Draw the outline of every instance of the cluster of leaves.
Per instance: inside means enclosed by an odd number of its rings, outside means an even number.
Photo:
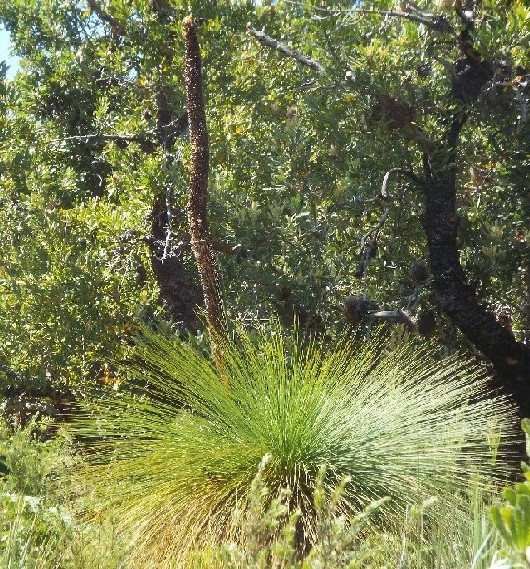
[[[523,463],[525,481],[505,489],[504,494],[506,501],[505,505],[497,505],[492,507],[492,519],[497,530],[502,537],[503,543],[503,548],[498,550],[492,563],[491,569],[522,569],[530,567],[530,467]],[[527,437],[527,453],[530,457],[530,419],[523,419],[522,427]]]
[[[193,6],[200,19],[211,148],[210,217],[213,238],[245,253],[220,257],[226,304],[230,314],[251,322],[277,312],[287,324],[295,312],[305,328],[335,334],[342,326],[341,303],[349,293],[376,299],[386,308],[437,308],[428,287],[417,286],[409,273],[415,259],[427,257],[420,224],[421,202],[409,181],[390,185],[390,202],[375,201],[385,172],[396,166],[418,167],[421,153],[399,132],[383,128],[372,110],[386,97],[399,95],[414,112],[416,124],[428,137],[436,137],[441,127],[437,118],[450,104],[450,78],[439,59],[455,60],[458,48],[450,42],[441,42],[414,22],[315,2],[236,3],[225,0]],[[3,342],[2,362],[42,384],[78,386],[94,377],[90,366],[116,352],[132,323],[162,310],[146,244],[156,200],[169,198],[176,212],[185,204],[188,147],[183,139],[160,145],[162,110],[172,110],[166,120],[174,121],[184,108],[180,20],[189,10],[186,2],[111,1],[94,3],[111,18],[106,20],[82,4],[15,0],[0,4],[0,18],[10,33],[22,66],[15,79],[5,84],[0,107],[2,288],[0,332]],[[460,153],[461,250],[482,301],[509,307],[517,329],[526,328],[528,295],[524,272],[528,259],[527,199],[523,185],[528,127],[522,128],[518,102],[505,92],[493,111],[482,98],[473,108]],[[491,0],[483,2],[475,32],[477,48],[490,60],[509,58],[511,66],[528,64],[526,50],[528,10],[520,0],[507,8]],[[246,21],[320,62],[327,72],[318,78],[310,69],[261,46],[246,33]],[[362,237],[375,226],[387,207],[389,214],[364,277],[358,279]],[[194,275],[190,254],[178,248],[186,231],[182,216],[173,216],[168,253],[183,256],[184,265]],[[374,10],[390,8],[388,1],[369,4]],[[456,13],[447,16],[457,26]],[[444,325],[439,334],[451,336]]]

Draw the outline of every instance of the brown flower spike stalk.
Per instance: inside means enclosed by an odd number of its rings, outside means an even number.
[[[191,146],[191,166],[189,184],[187,211],[191,238],[191,247],[196,260],[203,290],[206,310],[206,316],[212,344],[212,351],[216,363],[220,368],[221,357],[217,341],[225,332],[225,320],[222,306],[219,273],[207,221],[207,205],[209,158],[209,146],[202,84],[200,47],[197,36],[197,24],[191,16],[187,16],[183,21],[185,52],[185,75],[186,97]]]

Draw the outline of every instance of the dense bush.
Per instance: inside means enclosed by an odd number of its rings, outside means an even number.
[[[386,172],[398,167],[422,171],[422,152],[400,130],[384,129],[374,109],[390,96],[402,96],[425,135],[440,140],[455,102],[444,62],[458,59],[458,46],[452,35],[438,43],[415,21],[382,14],[331,10],[325,15],[314,3],[222,2],[195,4],[195,15],[203,20],[201,31],[211,157],[209,216],[212,234],[219,247],[226,308],[230,314],[251,324],[276,312],[288,326],[295,312],[307,330],[334,337],[343,328],[342,301],[349,295],[375,300],[385,309],[408,309],[414,317],[428,312],[436,333],[452,349],[457,343],[454,329],[441,312],[429,278],[419,283],[410,272],[417,260],[427,261],[427,243],[420,223],[425,201],[408,178],[390,179],[386,197],[378,198]],[[195,303],[196,272],[191,261],[185,215],[189,146],[177,126],[184,110],[181,21],[188,9],[186,2],[102,1],[101,11],[53,1],[13,0],[0,4],[0,20],[10,32],[22,65],[14,79],[3,83],[0,101],[0,251],[2,363],[19,373],[30,386],[66,386],[74,390],[95,381],[102,367],[128,341],[131,324],[160,311],[180,329],[183,319],[173,303]],[[528,123],[524,123],[525,88],[512,89],[515,83],[497,95],[493,85],[470,108],[457,159],[457,200],[461,259],[480,301],[487,305],[521,338],[528,325],[528,199],[524,180],[528,177]],[[481,3],[473,36],[475,48],[490,61],[506,60],[508,73],[528,65],[527,36],[528,9],[521,0],[505,5],[489,0]],[[248,21],[320,62],[327,72],[317,78],[311,69],[262,46],[246,33]],[[454,12],[446,16],[456,30],[463,24]],[[388,8],[391,3],[380,0],[369,5],[376,10]],[[200,324],[188,322],[193,332]]]
[[[238,502],[230,515],[230,531],[224,543],[213,543],[190,553],[189,569],[343,569],[393,569],[398,566],[414,569],[453,569],[457,567],[489,568],[493,550],[499,548],[498,535],[491,532],[487,507],[496,494],[486,481],[470,480],[458,503],[442,505],[433,498],[406,508],[401,521],[383,530],[377,523],[378,513],[388,499],[372,504],[354,518],[345,516],[342,507],[350,482],[346,477],[336,488],[325,483],[326,469],[319,468],[311,498],[316,518],[313,548],[301,559],[296,548],[297,523],[301,512],[292,509],[290,488],[271,491],[265,484],[263,474],[270,457],[265,457],[251,484],[248,500]],[[73,448],[62,439],[52,442],[43,442],[34,434],[38,426],[35,422],[29,430],[2,429],[2,446],[12,448],[11,468],[0,483],[0,507],[2,514],[0,529],[0,567],[7,569],[116,569],[133,566],[124,555],[123,543],[112,524],[83,522],[80,506],[57,493],[56,475],[61,474],[62,484],[67,484],[68,465],[80,462],[67,451]],[[50,464],[55,464],[54,475],[45,476],[35,487],[32,471],[21,466],[23,457],[38,472],[49,472]],[[23,493],[16,488],[32,489],[33,495]],[[150,565],[140,564],[139,569]],[[455,496],[461,492],[455,488]]]

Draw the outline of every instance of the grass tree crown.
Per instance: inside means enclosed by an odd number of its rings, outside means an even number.
[[[169,564],[185,557],[188,549],[204,540],[222,540],[230,530],[231,511],[247,499],[254,476],[264,456],[268,457],[261,474],[272,495],[286,486],[291,490],[291,508],[301,510],[300,535],[310,544],[314,530],[313,491],[322,464],[328,469],[325,483],[330,491],[346,476],[350,478],[340,505],[346,515],[358,513],[370,502],[388,495],[391,499],[383,513],[387,520],[397,519],[405,506],[435,496],[447,501],[468,483],[470,476],[492,476],[491,449],[501,436],[511,437],[514,413],[506,398],[488,395],[486,374],[470,362],[456,357],[435,360],[433,348],[407,344],[390,351],[382,337],[359,343],[344,341],[326,353],[314,342],[286,338],[278,325],[270,331],[250,334],[241,330],[221,342],[224,382],[209,359],[181,340],[146,332],[136,347],[136,356],[126,371],[131,379],[124,389],[95,399],[75,427],[91,451],[91,461],[82,474],[92,484],[131,541],[132,550],[142,564],[154,558]]]

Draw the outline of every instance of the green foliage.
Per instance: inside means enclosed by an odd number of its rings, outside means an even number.
[[[289,491],[283,488],[278,498],[268,501],[269,490],[264,486],[260,470],[253,483],[245,510],[235,509],[231,539],[219,547],[208,547],[192,555],[189,566],[204,569],[256,569],[260,567],[272,567],[288,569],[342,569],[392,569],[399,567],[410,569],[452,569],[456,567],[489,568],[493,550],[498,543],[489,523],[489,505],[496,495],[491,488],[484,492],[482,483],[471,481],[465,494],[455,493],[453,503],[442,506],[432,497],[420,504],[408,506],[402,523],[394,530],[377,525],[377,512],[388,498],[372,503],[359,515],[351,519],[342,515],[338,506],[343,496],[347,478],[328,495],[322,485],[325,469],[320,470],[313,499],[317,521],[315,541],[310,551],[301,556],[292,539],[296,532],[296,522],[300,512],[289,515]]]
[[[0,330],[3,340],[2,361],[29,377],[25,387],[73,387],[83,378],[95,379],[87,374],[95,361],[108,359],[119,345],[120,337],[127,336],[127,327],[131,327],[132,313],[138,304],[137,269],[145,259],[122,233],[139,217],[131,213],[117,212],[108,207],[88,204],[73,211],[51,207],[36,196],[27,203],[6,204],[0,213],[2,242],[2,299],[4,310],[0,323]],[[24,389],[7,378],[2,381],[2,389]],[[150,296],[146,289],[143,297],[147,304]],[[15,223],[18,231],[13,233]]]
[[[50,425],[48,421],[41,421],[34,419],[23,429],[14,428],[5,421],[2,421],[0,433],[0,454],[4,471],[7,475],[2,481],[6,490],[18,494],[33,496],[42,496],[56,478],[59,471],[63,472],[69,465],[64,463],[64,459],[67,455],[68,442],[61,436],[41,442],[41,437],[43,437]]]
[[[521,568],[530,567],[530,467],[523,464],[525,481],[505,489],[504,494],[506,501],[505,505],[492,506],[491,515],[495,526],[502,538],[504,546],[497,554],[492,567]],[[530,419],[523,419],[522,426],[527,438],[527,454],[530,447]]]
[[[223,544],[218,552],[212,551],[199,555],[190,562],[205,567],[263,569],[267,568],[284,569],[317,569],[349,567],[355,553],[356,539],[359,533],[369,522],[371,517],[389,498],[384,498],[367,506],[365,510],[351,520],[342,515],[339,506],[348,481],[346,478],[329,496],[324,486],[325,468],[321,468],[316,479],[313,500],[316,519],[315,544],[304,557],[296,548],[297,525],[301,515],[300,510],[290,514],[289,502],[291,493],[289,489],[282,489],[278,497],[270,500],[262,476],[262,472],[270,457],[265,457],[251,486],[248,501],[244,510],[236,508],[233,512],[233,541]]]
[[[187,566],[194,569],[256,569],[261,566],[291,569],[341,568],[390,569],[400,566],[410,569],[451,569],[470,566],[474,569],[484,569],[489,566],[491,548],[495,545],[485,513],[492,496],[487,481],[470,480],[463,495],[456,487],[451,500],[445,504],[431,497],[421,504],[407,506],[402,519],[383,527],[378,520],[388,498],[370,505],[355,517],[345,515],[343,505],[350,481],[345,477],[336,487],[326,483],[326,468],[320,468],[316,474],[312,500],[315,530],[312,548],[303,555],[296,549],[302,511],[293,508],[291,488],[271,489],[265,486],[264,476],[271,457],[263,459],[250,487],[247,498],[239,498],[229,516],[227,534],[221,544],[206,523],[204,541],[190,555]],[[142,568],[146,566],[145,560],[136,566],[123,556],[122,535],[116,532],[113,518],[106,524],[99,520],[89,524],[77,515],[80,505],[65,500],[63,489],[72,464],[80,465],[80,459],[72,457],[63,438],[41,442],[39,434],[47,428],[47,424],[33,423],[30,428],[19,430],[5,428],[2,432],[2,444],[11,450],[10,469],[0,483],[0,567],[8,569],[50,569],[60,567],[66,569],[117,569],[125,566]],[[54,463],[53,473],[36,483],[29,462],[35,471],[47,472]],[[18,488],[33,492],[26,495]]]
[[[169,340],[147,338],[134,371],[130,389],[101,396],[100,422],[85,425],[102,462],[87,469],[101,492],[100,508],[124,514],[118,531],[137,545],[139,559],[161,534],[160,550],[177,535],[198,536],[211,516],[213,537],[221,540],[235,506],[251,500],[252,477],[263,455],[272,456],[262,475],[272,509],[263,522],[295,515],[299,508],[306,535],[317,553],[321,529],[313,498],[321,463],[329,467],[322,491],[329,497],[345,475],[354,475],[332,520],[349,520],[373,500],[390,493],[393,504],[377,513],[402,530],[376,533],[357,548],[357,563],[382,568],[406,537],[408,559],[417,566],[462,567],[472,548],[465,532],[491,548],[481,510],[474,517],[477,527],[469,533],[468,517],[451,511],[443,497],[431,504],[431,496],[465,486],[470,469],[486,471],[486,416],[491,415],[491,438],[512,416],[480,398],[485,380],[465,362],[427,363],[411,348],[385,357],[372,370],[365,361],[354,374],[347,345],[326,356],[312,345],[302,350],[281,343],[278,331],[257,349],[243,336],[227,347],[230,390],[222,386],[211,366],[191,349]],[[456,102],[449,97],[451,78],[442,62],[458,58],[458,46],[405,19],[353,11],[330,2],[217,2],[193,3],[194,14],[203,20],[201,34],[211,147],[210,220],[213,237],[246,254],[221,256],[225,302],[230,315],[251,324],[276,312],[287,327],[296,313],[303,333],[321,332],[322,346],[342,337],[341,301],[350,294],[377,299],[383,308],[438,309],[428,283],[417,286],[409,271],[414,260],[427,257],[420,221],[423,205],[408,179],[390,180],[388,200],[374,200],[387,170],[402,166],[421,172],[422,153],[399,132],[385,132],[372,110],[384,95],[398,96],[415,111],[415,126],[436,139],[444,128],[443,118]],[[47,0],[0,0],[0,21],[10,33],[22,66],[14,80],[0,84],[0,363],[16,373],[0,375],[0,392],[71,390],[81,399],[107,362],[127,358],[131,333],[139,322],[164,311],[150,266],[149,239],[157,200],[170,201],[176,216],[170,230],[170,254],[181,256],[187,270],[194,271],[186,243],[184,207],[189,150],[183,137],[170,149],[159,143],[158,100],[163,92],[178,116],[183,109],[181,20],[192,5],[179,0],[106,0],[99,4],[123,25],[122,36],[82,3]],[[489,90],[471,107],[458,154],[459,247],[462,261],[481,302],[510,315],[516,336],[530,329],[529,254],[530,231],[528,90]],[[85,539],[51,509],[46,493],[54,483],[60,448],[27,437],[29,432],[12,434],[1,444],[11,473],[4,479],[6,518],[12,520],[16,555],[30,559],[32,543],[66,551]],[[476,15],[474,42],[484,58],[528,67],[528,8],[523,1],[483,0]],[[265,49],[246,34],[246,21],[325,65],[321,77],[276,51]],[[523,484],[495,516],[523,555],[525,496]],[[365,276],[359,280],[360,240],[388,212]],[[443,319],[436,330],[451,350],[456,345],[455,333]],[[449,556],[425,547],[426,528]],[[257,521],[255,555],[269,547]],[[71,559],[86,555],[86,567],[97,567],[89,545]],[[148,137],[150,144],[112,139],[116,136]],[[369,6],[381,11],[395,6],[388,0],[377,0]],[[457,29],[462,24],[453,10],[446,17]],[[293,536],[283,535],[282,547],[288,550]]]
[[[36,559],[49,540],[56,540],[63,529],[63,525],[66,519],[58,508],[48,506],[44,497],[58,471],[62,471],[61,459],[65,456],[64,443],[61,439],[40,443],[39,438],[42,429],[45,432],[47,425],[33,421],[24,429],[12,429],[7,423],[3,423],[0,435],[0,452],[5,473],[0,482],[0,507],[2,511],[0,558],[3,567],[37,567]]]
[[[76,462],[70,451],[71,447],[63,436],[58,436],[51,440],[42,441],[41,436],[49,427],[48,423],[35,420],[23,429],[15,429],[4,423],[0,435],[0,445],[4,473],[0,481],[0,568],[5,569],[54,569],[58,567],[66,569],[119,569],[123,555],[119,548],[119,542],[109,526],[89,526],[76,519],[73,504],[67,503],[62,484]]]
[[[393,502],[380,513],[388,526],[396,523],[406,506],[434,495],[451,503],[455,490],[465,489],[470,475],[490,474],[493,467],[487,437],[511,436],[512,412],[506,399],[486,396],[484,375],[470,363],[457,358],[434,362],[428,349],[406,344],[389,353],[381,340],[358,345],[345,341],[326,354],[314,343],[287,342],[276,325],[268,334],[259,334],[255,342],[243,331],[224,345],[221,377],[203,356],[178,339],[148,333],[139,344],[134,361],[127,369],[132,378],[126,388],[97,398],[76,423],[76,433],[84,439],[90,464],[82,473],[97,494],[103,513],[112,511],[120,531],[130,539],[131,554],[141,560],[156,558],[168,562],[186,555],[186,549],[204,539],[205,533],[219,540],[226,535],[232,508],[247,498],[255,471],[263,456],[271,455],[261,474],[273,497],[283,488],[290,488],[290,514],[300,509],[302,529],[297,538],[298,544],[315,542],[316,522],[312,498],[320,465],[326,465],[328,474],[323,485],[328,493],[346,476],[351,476],[339,509],[348,517],[356,514],[372,501],[389,495]]]
[[[253,322],[277,312],[287,326],[296,312],[304,327],[334,336],[342,330],[341,302],[350,293],[377,299],[384,308],[438,309],[430,287],[415,285],[409,271],[414,259],[426,257],[426,245],[419,219],[423,208],[415,189],[407,180],[390,180],[388,202],[374,201],[386,171],[403,165],[421,171],[421,153],[398,132],[384,133],[373,114],[374,105],[383,95],[398,95],[415,110],[417,126],[432,138],[441,134],[443,113],[451,107],[450,78],[440,60],[455,61],[457,42],[440,41],[415,22],[363,12],[323,10],[332,3],[260,3],[220,1],[194,4],[194,14],[204,20],[201,33],[211,146],[210,221],[214,238],[246,253],[220,257],[226,305],[232,315]],[[157,143],[157,99],[163,91],[178,116],[183,109],[181,18],[189,11],[189,3],[110,0],[102,4],[123,24],[123,38],[85,6],[62,2],[13,0],[0,3],[0,17],[23,64],[15,79],[5,84],[0,117],[1,295],[0,308],[1,361],[27,377],[28,386],[67,386],[75,390],[95,379],[90,367],[119,353],[132,323],[161,311],[146,244],[156,200],[169,195],[175,209],[170,248],[194,274],[189,253],[178,249],[186,234],[185,217],[177,214],[184,204],[189,150],[183,137],[169,151]],[[522,124],[522,108],[513,92],[507,90],[493,106],[484,96],[473,106],[460,148],[458,170],[461,257],[482,302],[511,307],[515,330],[528,329],[527,288],[524,270],[528,263],[527,191],[528,124]],[[483,1],[474,35],[479,50],[489,58],[528,66],[528,9],[521,0],[506,6]],[[315,81],[313,72],[275,51],[264,49],[246,34],[247,21],[323,64],[327,72]],[[379,246],[364,279],[356,277],[360,256],[360,241],[388,208],[389,217],[379,235]],[[111,140],[116,135],[147,136],[155,145]],[[443,320],[436,331],[451,345],[455,335]],[[390,1],[370,3],[377,9],[388,9]],[[446,16],[455,27],[460,25],[456,12]],[[479,182],[470,174],[470,168],[482,173]]]

